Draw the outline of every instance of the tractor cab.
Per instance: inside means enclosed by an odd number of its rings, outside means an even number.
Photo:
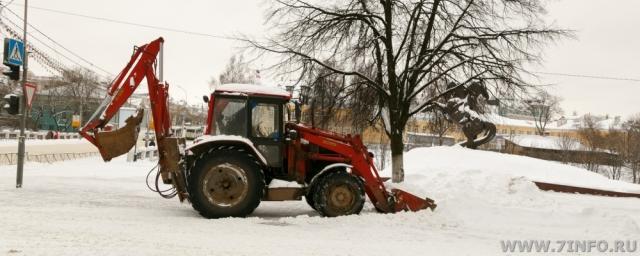
[[[211,99],[205,98],[209,105],[207,128],[204,134],[212,136],[236,136],[248,139],[265,159],[269,167],[279,169],[283,167],[285,104],[290,100],[291,96],[289,92],[276,88],[257,85],[237,84],[227,84],[219,87],[211,94]]]

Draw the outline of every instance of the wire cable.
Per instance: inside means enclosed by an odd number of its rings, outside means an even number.
[[[84,18],[89,19],[108,22],[140,27],[159,30],[181,33],[200,36],[215,38],[220,39],[233,40],[244,41],[244,39],[235,37],[225,36],[206,33],[193,31],[184,30],[172,28],[150,25],[119,20],[108,18],[94,16],[64,11],[35,6],[29,5],[29,8],[35,9],[43,11]],[[14,4],[17,5],[22,5],[20,4]]]
[[[47,55],[37,48],[30,42],[26,46],[27,49],[32,52],[31,56],[35,58],[36,62],[40,63],[47,71],[52,72],[47,68],[53,69],[61,74],[66,67],[56,60],[52,60],[52,58]],[[21,36],[7,24],[0,19],[0,24],[7,32],[11,37],[17,38],[21,38]],[[7,20],[15,26],[15,23],[14,23],[9,20]],[[33,38],[37,41],[40,41],[35,37]]]
[[[97,65],[76,53],[72,51],[43,32],[34,26],[30,23],[27,23],[28,26],[36,31],[56,45],[77,58],[91,66],[101,71],[107,75],[112,76],[113,76],[113,74]],[[2,7],[19,19],[23,19],[20,15],[16,13],[7,6],[8,4],[6,5],[2,5]],[[63,55],[56,51],[59,54],[68,59],[70,59],[69,58]],[[83,66],[78,64],[78,63],[74,61],[77,65],[81,66]]]
[[[578,74],[568,74],[564,73],[548,72],[535,72],[533,73],[549,75],[564,76],[571,77],[588,78],[595,79],[610,80],[627,81],[640,82],[640,79],[630,78],[619,77],[603,76],[588,75]]]
[[[47,54],[42,51],[38,48],[34,46],[32,42],[30,42],[26,45],[27,50],[31,52],[31,56],[39,63],[47,67],[62,73],[66,68],[63,64],[56,60],[52,58]],[[16,38],[22,38],[16,31],[12,29],[4,22],[0,22],[0,24],[8,33],[11,37]],[[34,37],[34,41],[40,41],[38,39]]]
[[[27,36],[28,35],[33,39],[38,42],[39,42],[46,47],[50,49],[59,55],[73,63],[81,67],[86,68],[86,67],[63,54],[58,51],[54,48],[50,46],[29,32],[27,32]],[[3,15],[1,15],[2,18],[18,28],[18,30],[22,30],[22,28],[10,19],[7,17]]]
[[[200,32],[184,30],[172,28],[144,24],[101,17],[59,10],[35,6],[30,6],[30,8],[48,12],[66,15],[107,22],[140,27],[167,31],[187,34],[221,39],[242,41],[246,40],[241,38],[218,35]],[[619,77],[576,74],[571,74],[555,72],[532,72],[538,74],[562,76],[573,77],[596,79],[625,81],[640,82],[640,79]],[[17,5],[24,6],[20,4],[14,4]],[[6,4],[5,6],[10,4]]]

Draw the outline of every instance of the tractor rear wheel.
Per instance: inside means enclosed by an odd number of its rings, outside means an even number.
[[[314,194],[314,202],[315,208],[322,216],[332,217],[355,214],[359,214],[363,207],[365,201],[364,188],[362,182],[356,177],[346,172],[332,172],[323,177],[318,184],[318,187]]]
[[[217,150],[200,159],[194,166],[189,175],[189,192],[193,208],[206,218],[243,217],[251,213],[257,208],[264,193],[265,185],[265,181],[264,176],[260,167],[252,156],[243,151],[233,150]]]

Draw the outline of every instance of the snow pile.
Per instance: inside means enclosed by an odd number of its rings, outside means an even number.
[[[514,135],[513,138],[507,138],[510,140],[520,146],[533,148],[554,149],[559,150],[563,150],[563,147],[569,147],[566,149],[573,150],[584,150],[587,148],[577,140],[570,138],[564,138],[553,136],[527,135]],[[569,141],[563,142],[563,140],[571,140]]]
[[[406,179],[406,183],[399,185],[411,192],[436,198],[464,197],[473,194],[479,194],[494,201],[504,199],[509,203],[505,195],[523,193],[523,196],[532,200],[537,197],[540,192],[531,181],[535,181],[631,193],[640,193],[640,185],[611,180],[599,174],[580,168],[549,161],[521,156],[484,151],[473,150],[456,146],[452,147],[442,147],[416,148],[406,153],[404,164]],[[383,175],[390,175],[390,169],[385,169]],[[519,200],[524,198],[515,198]]]

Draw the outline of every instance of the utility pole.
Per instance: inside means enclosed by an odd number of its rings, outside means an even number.
[[[25,130],[27,113],[26,90],[27,76],[28,68],[27,25],[27,20],[28,0],[25,0],[24,4],[23,33],[23,42],[25,50],[24,51],[23,65],[22,86],[23,95],[21,98],[21,113],[20,132],[18,148],[17,170],[16,183],[16,188],[21,188],[23,179],[23,172],[25,153]]]

